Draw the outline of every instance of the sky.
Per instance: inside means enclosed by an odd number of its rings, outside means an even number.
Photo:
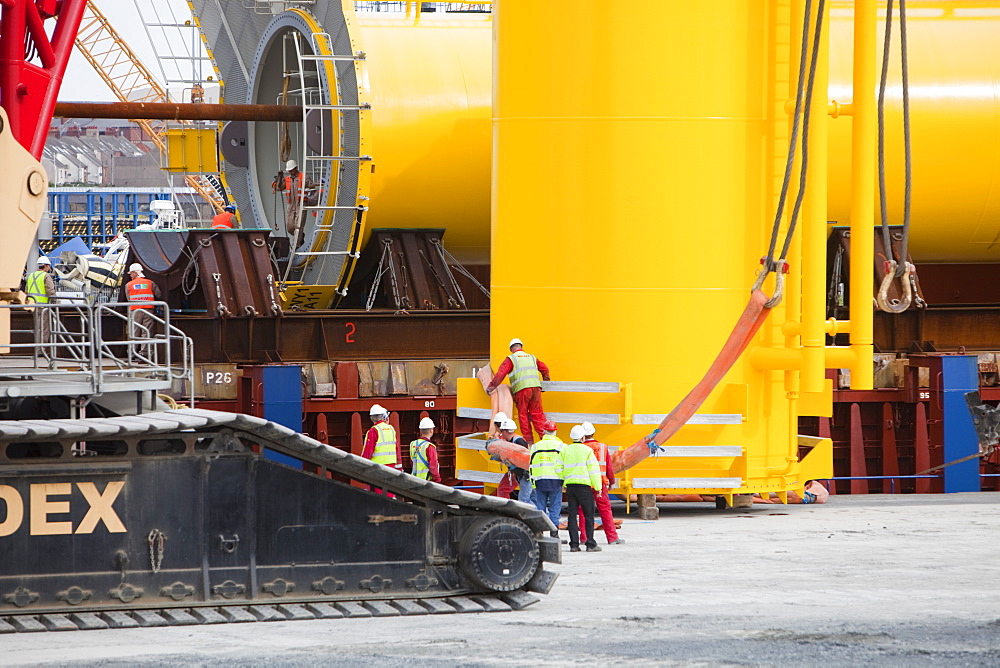
[[[185,0],[92,0],[98,9],[160,83],[170,80],[189,79],[193,77],[191,61],[159,60],[157,55],[189,56],[193,46],[203,55],[200,39],[193,28],[158,27],[154,24],[177,24],[191,19],[190,11]],[[82,54],[74,48],[58,97],[60,101],[72,102],[93,101],[116,101],[116,97]],[[213,74],[210,63],[200,65],[202,79]],[[170,88],[182,89],[185,84],[175,84]]]

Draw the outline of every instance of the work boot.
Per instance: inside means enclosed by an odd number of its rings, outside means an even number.
[[[599,546],[595,545],[593,546],[587,546],[587,551],[590,552],[599,552],[603,549]]]
[[[580,552],[581,550],[580,546],[576,545],[578,546],[571,546],[570,549],[571,552]],[[590,548],[588,548],[589,552]]]
[[[615,540],[608,543],[612,545],[619,544],[624,544],[625,542],[623,539],[619,538]]]

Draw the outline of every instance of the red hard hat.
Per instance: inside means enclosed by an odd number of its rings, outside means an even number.
[[[542,425],[543,430],[547,432],[552,432],[557,431],[557,427],[556,423],[551,420],[546,420]]]

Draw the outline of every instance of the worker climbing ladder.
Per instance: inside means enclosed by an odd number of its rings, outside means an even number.
[[[283,103],[301,106],[303,116],[300,133],[291,143],[292,156],[298,157],[304,177],[303,186],[295,191],[299,201],[288,204],[298,213],[300,223],[290,244],[293,255],[284,275],[284,281],[297,280],[311,286],[334,286],[342,295],[346,284],[345,270],[359,254],[350,240],[358,236],[366,206],[357,186],[361,177],[360,165],[371,160],[370,156],[360,154],[360,147],[346,145],[341,130],[344,124],[361,124],[361,116],[371,108],[366,101],[345,98],[348,89],[339,86],[338,68],[354,67],[365,60],[362,52],[343,55],[335,53],[333,39],[315,25],[308,25],[308,31],[289,33],[285,38],[291,42],[294,59],[285,69],[285,76],[293,81],[283,92]],[[312,18],[302,12],[299,17],[306,23],[313,23]]]

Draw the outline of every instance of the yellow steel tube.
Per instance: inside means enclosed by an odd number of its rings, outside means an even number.
[[[786,320],[780,330],[785,337],[784,344],[787,349],[797,349],[801,345],[802,289],[802,234],[795,234],[792,239],[787,259],[789,263],[789,274],[786,278],[786,299],[784,303]],[[798,68],[802,38],[803,15],[805,7],[803,0],[789,1],[790,26],[788,46],[789,50],[787,92],[787,99],[784,105],[784,110],[787,117],[787,132],[784,136],[783,150],[788,150],[795,116],[795,104],[799,75]],[[798,369],[786,369],[784,376],[784,387],[787,398],[796,397],[801,390],[801,375]],[[801,166],[801,152],[796,150],[794,163],[791,175],[798,174]],[[786,227],[791,218],[791,202],[785,207],[785,218],[784,223]],[[795,322],[796,327],[792,331],[785,326]],[[794,190],[789,190],[789,198],[794,197]],[[797,429],[789,433],[795,435]]]
[[[827,183],[827,139],[828,135],[827,112],[829,60],[829,15],[828,5],[823,3],[823,15],[820,19],[821,33],[819,48],[816,54],[815,75],[809,121],[809,133],[807,144],[809,158],[802,218],[802,314],[801,341],[804,363],[801,372],[801,391],[817,393],[824,389],[825,361],[824,355],[825,335]],[[812,49],[813,37],[811,33],[809,49]]]
[[[834,336],[838,334],[850,332],[851,324],[850,320],[838,320],[834,318],[828,318],[824,323],[824,331],[827,335]],[[782,326],[782,333],[787,337],[791,337],[798,336],[801,331],[801,323],[796,321],[786,321]]]
[[[749,354],[749,361],[753,368],[762,371],[773,371],[777,370],[790,371],[801,370],[805,363],[805,350],[801,348],[792,349],[788,348],[769,348],[761,346],[753,349]],[[846,346],[829,346],[821,350],[824,357],[823,365],[827,368],[852,368],[856,361],[854,349]]]
[[[873,389],[873,327],[874,317],[872,303],[874,283],[871,261],[874,256],[875,189],[876,169],[876,129],[877,125],[875,91],[876,81],[876,33],[877,9],[875,0],[859,0],[855,3],[854,40],[852,163],[851,204],[850,304],[849,308],[851,324],[850,343],[855,353],[855,362],[851,367],[851,388],[856,389]]]

